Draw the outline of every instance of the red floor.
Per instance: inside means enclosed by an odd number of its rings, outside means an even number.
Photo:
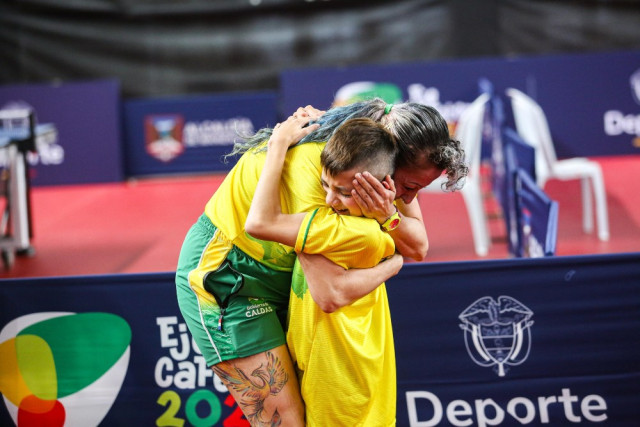
[[[12,269],[0,273],[0,278],[158,272],[173,271],[184,235],[202,211],[204,205],[224,176],[217,175],[195,177],[156,178],[121,183],[33,188],[32,195],[34,237],[32,241],[36,254],[32,257],[18,257]],[[640,193],[636,188],[640,175],[640,156],[596,158],[602,166],[607,190],[611,239],[607,242],[600,242],[595,235],[585,235],[581,228],[580,188],[578,182],[550,181],[545,188],[550,197],[560,202],[557,256],[640,251]],[[424,193],[419,197],[432,248],[425,262],[508,258],[502,220],[495,217],[489,222],[493,243],[487,256],[481,259],[475,255],[465,206],[460,193],[444,194]],[[489,210],[493,209],[492,200],[487,200]]]
[[[594,158],[601,164],[606,186],[610,233],[610,240],[606,242],[600,241],[595,234],[585,234],[582,229],[582,216],[581,193],[579,181],[563,181],[553,180],[546,183],[545,192],[559,204],[559,223],[556,256],[632,252],[640,251],[640,212],[637,208],[640,203],[640,192],[635,187],[640,177],[640,156]],[[426,260],[434,262],[441,261],[508,258],[504,225],[494,200],[486,200],[485,205],[490,217],[490,230],[492,238],[492,245],[487,256],[482,258],[475,255],[471,234],[471,230],[461,194],[440,194],[426,193],[421,196],[421,205],[426,227],[429,233],[431,249]],[[447,211],[450,215],[443,214],[442,211]]]

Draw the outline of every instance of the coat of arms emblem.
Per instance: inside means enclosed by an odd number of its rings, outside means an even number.
[[[487,367],[493,366],[499,376],[504,377],[510,366],[520,365],[527,359],[531,346],[531,329],[533,312],[522,303],[508,296],[500,296],[497,301],[490,297],[484,297],[477,300],[473,303],[458,316],[461,321],[460,327],[464,330],[466,348],[473,361],[480,366]]]

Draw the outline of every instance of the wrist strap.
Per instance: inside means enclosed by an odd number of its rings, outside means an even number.
[[[386,232],[391,231],[397,228],[398,227],[401,220],[401,217],[396,206],[396,212],[389,217],[385,222],[380,225],[381,229]]]

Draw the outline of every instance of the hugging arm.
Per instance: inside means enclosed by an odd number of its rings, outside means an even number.
[[[291,117],[276,127],[269,141],[265,164],[256,189],[245,225],[246,232],[257,239],[274,241],[294,247],[297,239],[298,232],[306,213],[290,214],[281,213],[279,185],[287,149],[294,144],[306,133],[314,130],[318,125],[304,126],[309,121],[308,117]],[[401,257],[395,256],[371,269],[358,269],[346,270],[330,261],[321,255],[313,255],[299,254],[299,255],[312,296],[322,309],[329,312],[348,304],[367,294],[398,272],[402,265]]]
[[[402,219],[399,225],[396,229],[389,232],[395,243],[398,251],[403,255],[416,261],[421,261],[426,257],[429,247],[428,237],[424,223],[422,213],[417,198],[407,205],[401,199],[396,202]]]
[[[269,140],[265,163],[260,177],[257,186],[245,224],[245,231],[253,237],[263,240],[274,241],[290,246],[295,246],[297,234],[306,213],[290,214],[284,214],[281,209],[279,188],[282,171],[286,154],[289,147],[314,130],[317,129],[318,125],[305,126],[309,121],[309,117],[297,117],[291,116],[284,122],[276,126]]]
[[[403,264],[402,255],[396,254],[374,267],[366,269],[352,269],[346,270],[319,254],[309,254],[299,253],[298,258],[305,274],[311,295],[313,299],[324,312],[332,312],[343,306],[347,305],[368,294],[384,282],[398,273]]]

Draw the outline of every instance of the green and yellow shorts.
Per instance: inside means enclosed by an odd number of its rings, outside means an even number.
[[[285,344],[285,327],[291,282],[291,272],[273,270],[250,257],[234,245],[210,221],[206,215],[202,215],[189,231],[185,239],[180,255],[176,275],[177,297],[181,312],[194,339],[209,367],[222,361],[254,355]]]

